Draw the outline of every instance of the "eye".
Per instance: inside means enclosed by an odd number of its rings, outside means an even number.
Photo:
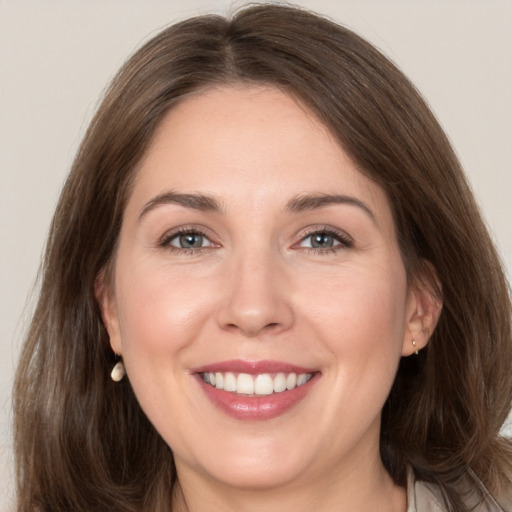
[[[169,241],[170,245],[177,247],[186,249],[203,247],[208,245],[206,242],[209,240],[203,235],[199,233],[193,233],[191,232],[177,235]]]
[[[334,236],[325,232],[315,233],[316,234],[308,235],[302,242],[302,246],[305,247],[318,248],[322,249],[327,248],[331,248],[339,244],[340,242],[336,240]]]
[[[164,237],[160,244],[162,247],[166,247],[172,250],[181,250],[185,251],[189,250],[199,250],[203,248],[211,247],[214,245],[208,237],[203,233],[197,230],[188,229],[172,233]]]
[[[352,247],[353,243],[352,240],[344,233],[329,229],[319,229],[309,233],[300,240],[298,247],[309,249],[322,252],[335,251],[339,249]]]

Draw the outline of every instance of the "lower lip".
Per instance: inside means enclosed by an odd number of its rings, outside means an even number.
[[[246,395],[220,390],[206,383],[202,380],[201,376],[197,375],[199,383],[201,387],[207,396],[215,406],[225,413],[237,419],[244,420],[266,420],[274,418],[283,414],[303,400],[312,388],[317,379],[318,374],[314,374],[312,378],[305,384],[290,390],[263,396]]]

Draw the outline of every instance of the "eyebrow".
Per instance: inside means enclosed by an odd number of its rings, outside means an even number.
[[[288,203],[286,207],[287,211],[294,213],[319,209],[330,205],[337,204],[356,206],[362,210],[371,218],[373,222],[376,222],[375,215],[368,205],[367,205],[361,200],[351,196],[335,194],[306,194],[293,197]]]
[[[351,196],[336,194],[316,194],[302,194],[291,199],[286,205],[285,210],[291,213],[298,213],[306,211],[311,211],[335,204],[349,205],[358,207],[370,217],[376,223],[375,216],[371,209],[361,200]],[[146,203],[139,216],[139,220],[148,213],[159,206],[169,204],[175,204],[190,209],[202,211],[219,212],[223,211],[219,202],[212,196],[194,193],[177,193],[169,191],[155,197]]]
[[[214,197],[202,194],[190,193],[185,194],[168,191],[153,198],[145,204],[139,216],[139,220],[148,213],[159,206],[169,204],[175,204],[190,209],[202,211],[221,212],[222,209],[219,203]]]

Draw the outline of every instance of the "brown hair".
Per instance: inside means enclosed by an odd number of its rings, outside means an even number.
[[[291,7],[264,5],[242,9],[229,20],[215,16],[197,17],[169,27],[143,46],[122,68],[111,85],[86,134],[60,198],[49,236],[43,264],[40,298],[24,346],[15,383],[15,437],[19,511],[168,510],[175,473],[172,454],[139,407],[127,379],[115,385],[108,375],[115,361],[95,297],[95,280],[112,260],[132,178],[160,120],[172,105],[188,94],[214,84],[259,83],[275,85],[297,97],[324,122],[362,171],[385,189],[393,209],[405,264],[411,279],[428,279],[437,284],[432,292],[442,296],[443,308],[437,327],[426,349],[418,357],[404,358],[383,413],[381,441],[382,459],[396,483],[404,485],[406,466],[411,465],[418,478],[440,485],[453,511],[465,511],[457,481],[462,473],[475,473],[492,492],[502,493],[512,482],[512,446],[498,434],[512,403],[511,305],[506,281],[498,258],[451,146],[431,111],[404,75],[369,43],[348,30],[312,13]]]

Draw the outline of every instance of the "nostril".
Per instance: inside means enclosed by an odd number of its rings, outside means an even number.
[[[290,327],[293,322],[293,314],[291,306],[285,297],[254,293],[254,290],[242,294],[242,287],[239,287],[228,295],[225,300],[221,300],[216,313],[217,324],[226,332],[234,332],[239,331],[250,337],[256,336],[260,333],[266,332],[275,334]]]
[[[239,325],[235,323],[229,323],[224,326],[224,329],[228,331],[241,331],[245,333],[245,335],[252,337],[252,336],[256,336],[260,333],[266,331],[277,331],[282,325],[278,322],[272,322],[263,326]]]

